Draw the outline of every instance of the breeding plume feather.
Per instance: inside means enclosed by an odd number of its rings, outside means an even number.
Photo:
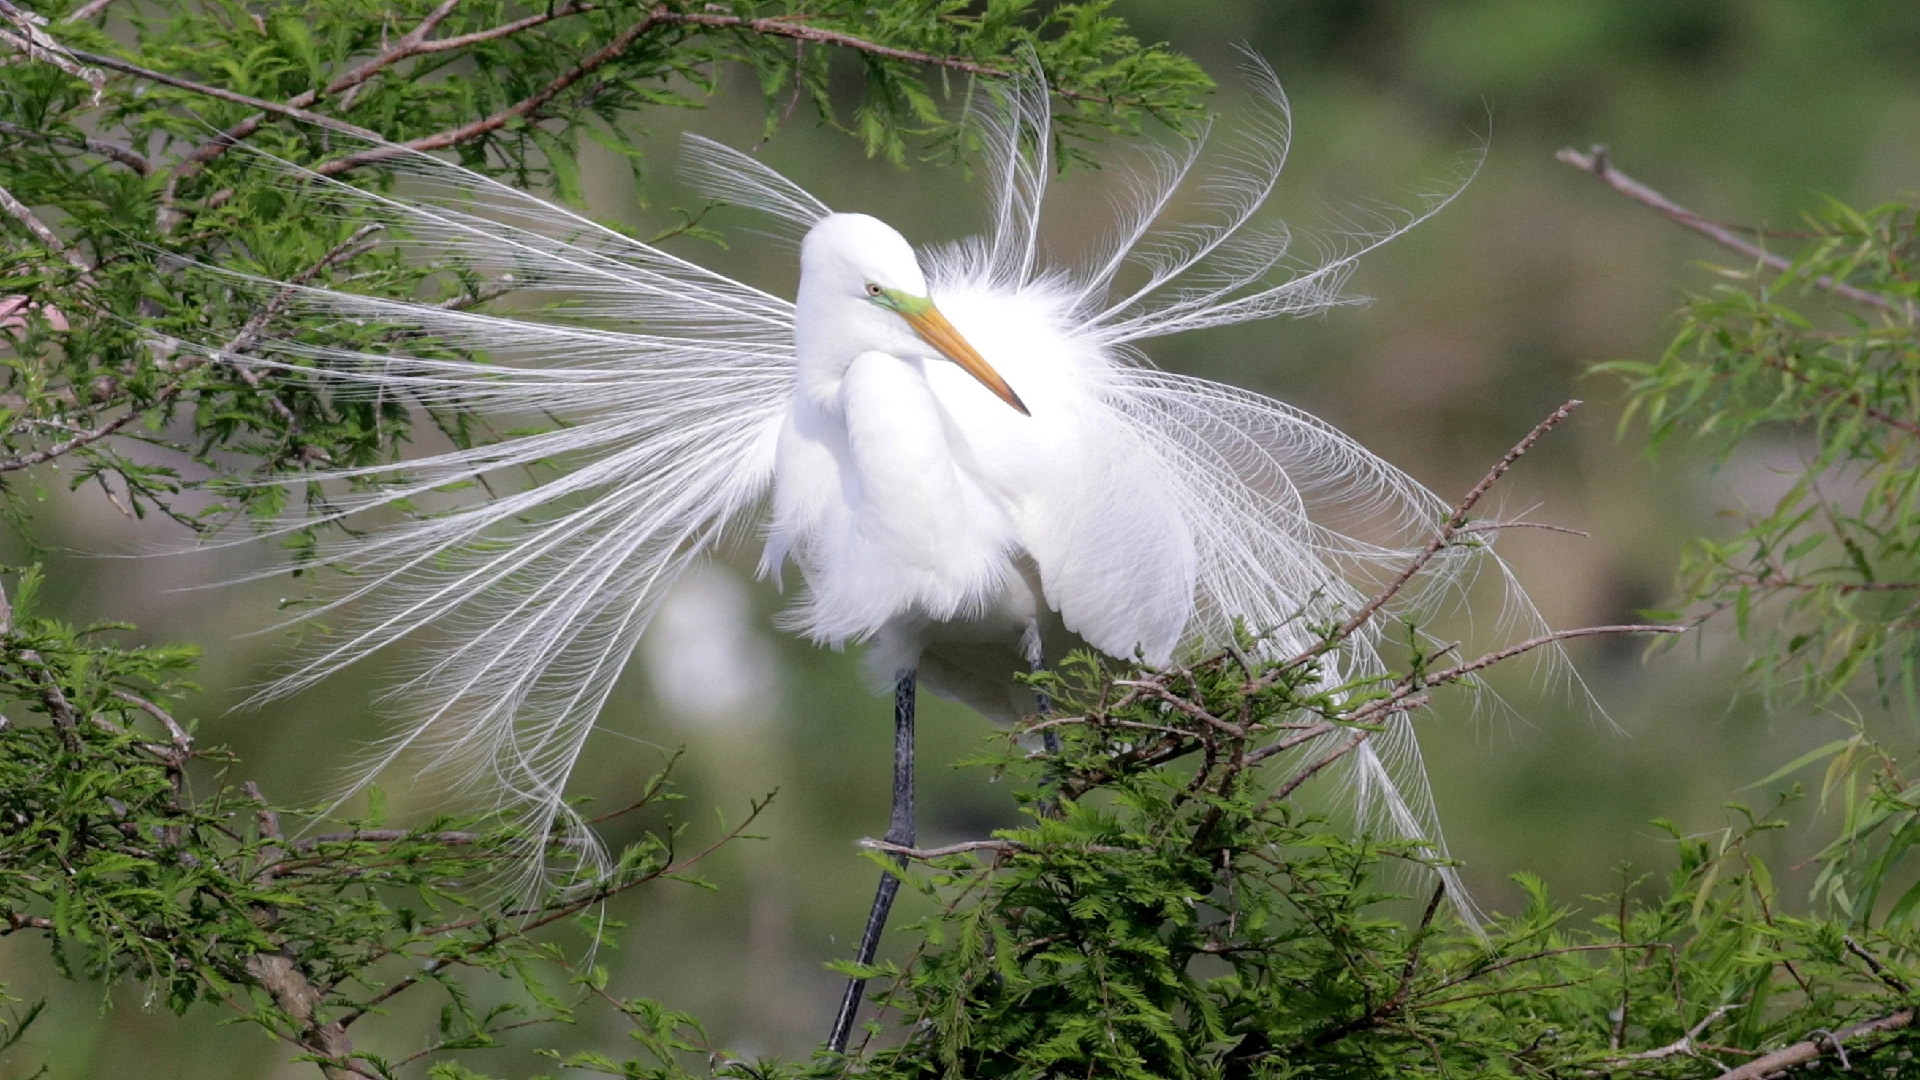
[[[1259,113],[1226,135],[1220,166],[1202,169],[1207,132],[1176,153],[1146,151],[1105,243],[1075,265],[1047,260],[1040,241],[1043,196],[1053,180],[1046,89],[1034,79],[1006,90],[983,124],[990,220],[980,237],[916,250],[883,222],[828,205],[752,157],[694,136],[684,146],[691,176],[713,197],[757,209],[804,236],[797,303],[741,283],[529,195],[423,154],[404,158],[402,194],[385,195],[310,176],[358,214],[386,220],[416,248],[567,302],[526,318],[266,282],[297,314],[389,326],[435,347],[368,352],[276,340],[270,360],[334,382],[340,393],[391,394],[505,418],[556,417],[559,426],[408,461],[401,480],[379,467],[322,471],[318,480],[354,482],[324,519],[419,502],[451,486],[536,467],[546,480],[328,542],[321,557],[354,571],[317,612],[338,628],[265,694],[282,697],[405,638],[423,637],[427,659],[395,692],[405,725],[380,748],[378,766],[411,752],[530,813],[532,827],[585,836],[563,799],[569,776],[620,670],[677,576],[730,539],[763,541],[762,572],[795,593],[787,625],[825,645],[864,642],[878,678],[916,669],[930,687],[998,717],[1032,710],[1012,675],[1082,645],[1157,666],[1251,627],[1276,656],[1310,645],[1313,625],[1354,611],[1430,537],[1447,504],[1337,430],[1287,404],[1151,366],[1141,348],[1157,337],[1349,304],[1342,287],[1361,256],[1444,206],[1453,192],[1307,245],[1258,216],[1287,159],[1289,106],[1270,70],[1254,68]],[[1343,763],[1362,811],[1391,832],[1438,841],[1438,826],[1408,717],[1401,715]],[[1497,568],[1511,613],[1534,616],[1489,548],[1448,548],[1395,610],[1422,619],[1479,566]],[[1360,630],[1330,681],[1382,672],[1372,628]],[[1168,222],[1172,206],[1197,191],[1198,221]]]

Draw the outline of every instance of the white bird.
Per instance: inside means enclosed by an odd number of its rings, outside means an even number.
[[[921,251],[877,218],[836,211],[751,157],[693,136],[684,144],[695,175],[715,197],[767,211],[804,233],[794,304],[424,154],[407,159],[405,195],[383,195],[312,177],[357,211],[384,218],[422,250],[567,301],[549,317],[515,317],[265,282],[297,312],[408,332],[394,346],[363,351],[277,340],[275,362],[353,393],[508,417],[555,416],[564,424],[410,461],[398,481],[386,465],[321,472],[354,488],[320,515],[322,523],[513,470],[554,468],[543,482],[330,542],[320,556],[357,572],[320,610],[359,615],[266,693],[280,697],[412,634],[430,638],[429,661],[400,687],[410,723],[383,747],[377,766],[415,749],[527,811],[533,834],[586,832],[562,796],[595,719],[649,619],[681,571],[734,535],[763,534],[762,573],[778,581],[790,563],[804,584],[788,625],[824,645],[866,642],[869,666],[897,689],[894,843],[912,844],[911,757],[914,680],[999,718],[1034,710],[1014,676],[1082,645],[1153,666],[1231,636],[1238,619],[1286,655],[1313,641],[1308,624],[1354,610],[1431,535],[1447,504],[1331,426],[1275,400],[1150,367],[1137,345],[1155,337],[1351,303],[1341,290],[1358,257],[1444,206],[1457,187],[1396,218],[1376,218],[1299,259],[1286,229],[1252,224],[1279,177],[1290,135],[1288,105],[1270,70],[1252,75],[1265,106],[1218,168],[1197,179],[1204,134],[1177,154],[1149,153],[1107,243],[1081,265],[1042,263],[1041,199],[1052,177],[1047,90],[1035,80],[1014,87],[987,126],[993,217],[983,237]],[[1408,718],[1399,715],[1345,763],[1361,811],[1390,832],[1439,844],[1440,832]],[[1484,547],[1445,551],[1427,589],[1406,591],[1398,611],[1422,615],[1477,565],[1498,567],[1512,609],[1536,619],[1498,560]],[[1336,681],[1384,671],[1370,628],[1355,636]],[[1164,223],[1182,192],[1198,189],[1203,221]],[[894,881],[887,877],[858,959],[869,962]],[[835,1027],[839,1046],[859,999],[855,983]]]

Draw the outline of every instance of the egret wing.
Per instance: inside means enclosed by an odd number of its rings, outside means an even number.
[[[1274,659],[1295,656],[1318,642],[1324,627],[1341,623],[1392,581],[1426,544],[1451,506],[1340,431],[1305,412],[1249,392],[1144,366],[1117,371],[1115,405],[1147,432],[1178,495],[1180,510],[1194,537],[1198,579],[1189,642],[1201,648],[1229,644],[1238,627],[1259,637],[1259,650]],[[1388,669],[1379,654],[1380,625],[1404,621],[1421,628],[1457,601],[1474,575],[1491,568],[1502,587],[1503,622],[1516,621],[1530,634],[1545,631],[1544,622],[1490,547],[1443,547],[1420,577],[1404,584],[1384,610],[1390,618],[1370,620],[1347,639],[1343,665],[1321,675],[1329,687],[1381,675]],[[1384,730],[1362,743],[1348,761],[1346,777],[1359,814],[1392,834],[1445,846],[1410,714],[1394,712],[1383,719]],[[1319,760],[1352,734],[1338,729],[1297,749],[1302,761]],[[1440,871],[1457,903],[1470,904],[1451,870]]]
[[[664,595],[684,568],[749,521],[770,483],[775,440],[792,380],[791,304],[454,165],[417,155],[407,160],[399,195],[378,194],[308,175],[355,215],[383,222],[397,236],[494,284],[563,294],[567,305],[516,318],[278,282],[238,281],[271,296],[271,311],[300,317],[302,327],[377,328],[384,348],[342,347],[268,334],[249,361],[322,382],[339,398],[371,398],[466,410],[500,429],[533,426],[482,446],[457,447],[401,464],[318,470],[299,479],[346,491],[332,497],[317,521],[371,522],[321,544],[319,558],[350,573],[305,619],[323,615],[334,628],[259,699],[282,697],[405,638],[421,641],[425,656],[392,695],[407,724],[382,745],[368,776],[410,750],[529,815],[530,834],[566,833],[596,873],[597,849],[563,799],[565,784],[617,676]],[[487,484],[497,496],[480,500],[445,493]],[[283,531],[312,527],[314,516],[278,525]]]

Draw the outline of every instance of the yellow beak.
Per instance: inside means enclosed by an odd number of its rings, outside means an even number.
[[[980,382],[1002,400],[1024,415],[1031,415],[1021,399],[998,373],[960,334],[939,310],[928,303],[924,310],[916,312],[901,311],[901,315],[925,341]]]

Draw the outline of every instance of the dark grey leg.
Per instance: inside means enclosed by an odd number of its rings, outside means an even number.
[[[914,727],[916,696],[915,670],[904,669],[895,674],[895,712],[894,773],[890,826],[884,838],[889,844],[910,847],[917,841],[914,817]],[[900,882],[898,875],[883,872],[857,953],[856,964],[872,964]],[[844,1054],[863,994],[865,979],[853,978],[847,986],[828,1041],[828,1050]],[[906,859],[897,855],[894,862],[904,868]]]
[[[1061,752],[1062,744],[1056,729],[1048,728],[1042,732],[1044,746],[1048,753],[1056,755]],[[1038,715],[1045,719],[1051,712],[1052,704],[1050,695],[1044,690],[1036,690],[1036,706]],[[1042,670],[1044,666],[1037,662],[1032,669],[1036,672]]]
[[[1029,665],[1030,672],[1037,674],[1045,668],[1043,648],[1038,620],[1030,620],[1021,638],[1021,648]],[[1036,690],[1036,713],[1044,720],[1052,710],[1051,696],[1043,690]],[[1061,749],[1061,742],[1054,729],[1048,728],[1042,732],[1043,744],[1048,753],[1057,755]]]

